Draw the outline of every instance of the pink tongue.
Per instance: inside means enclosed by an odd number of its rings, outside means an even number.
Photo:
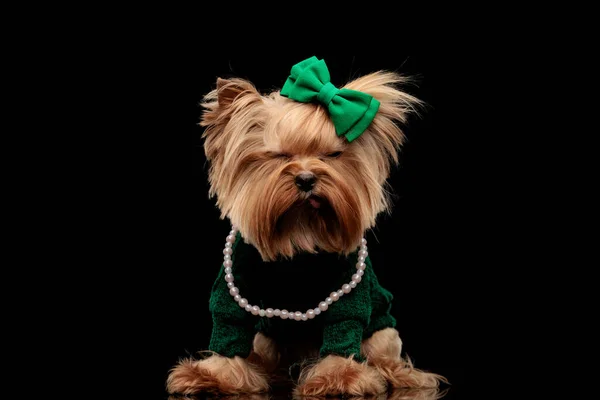
[[[321,204],[318,200],[313,198],[309,198],[309,201],[311,205],[315,208],[320,208]]]

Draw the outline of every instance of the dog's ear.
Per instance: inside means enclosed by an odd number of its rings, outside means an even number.
[[[263,99],[252,83],[239,78],[225,79],[218,78],[215,89],[206,95],[202,104],[204,111],[199,125],[206,127],[202,135],[205,139],[204,146],[206,156],[211,165],[209,178],[211,182],[211,195],[217,192],[214,183],[218,181],[224,184],[227,180],[221,176],[226,153],[232,154],[233,149],[241,143],[246,135],[260,120],[260,115],[262,108]]]
[[[398,156],[397,152],[405,139],[402,128],[407,125],[408,117],[412,114],[417,114],[424,104],[421,100],[404,91],[403,87],[412,82],[411,78],[392,72],[380,71],[360,77],[344,86],[344,88],[360,91],[371,95],[380,102],[380,107],[372,123],[365,133],[358,138],[356,142],[367,142],[371,148],[374,144],[386,156],[398,163]]]
[[[359,78],[347,84],[344,88],[360,91],[371,95],[380,102],[380,107],[375,117],[365,132],[349,145],[356,146],[358,156],[364,158],[364,165],[372,168],[373,176],[380,184],[384,184],[389,176],[392,165],[398,165],[401,145],[405,142],[405,135],[403,131],[407,127],[409,116],[413,114],[418,114],[424,103],[404,90],[405,85],[411,82],[410,78],[391,72],[379,71]]]
[[[202,105],[205,109],[202,116],[201,122],[201,126],[216,127],[219,125],[223,128],[230,118],[231,114],[237,110],[241,110],[251,105],[261,101],[261,96],[251,82],[238,78],[226,79],[218,78],[216,88],[205,96]]]
[[[240,79],[227,79],[217,78],[217,90],[216,88],[219,106],[225,108],[230,106],[239,96],[250,95],[259,95],[255,88],[250,82]]]

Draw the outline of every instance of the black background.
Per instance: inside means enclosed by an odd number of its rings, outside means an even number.
[[[466,279],[472,245],[464,212],[474,204],[465,191],[465,164],[469,158],[466,133],[469,112],[465,105],[469,101],[463,79],[474,66],[460,57],[416,56],[381,54],[361,56],[312,53],[262,57],[238,56],[210,56],[205,53],[189,59],[180,67],[169,68],[167,77],[160,78],[149,101],[160,97],[159,103],[150,105],[142,111],[140,126],[149,127],[138,135],[145,142],[153,141],[151,146],[140,146],[141,162],[131,180],[122,178],[128,192],[142,192],[130,204],[137,212],[131,220],[132,232],[144,261],[135,263],[142,277],[135,285],[148,285],[152,301],[135,303],[132,313],[148,317],[152,340],[149,350],[157,366],[155,385],[158,397],[167,397],[163,386],[169,370],[179,358],[207,348],[212,323],[208,309],[209,291],[221,262],[224,239],[229,229],[228,221],[221,221],[213,199],[208,199],[207,166],[202,147],[199,103],[204,95],[215,87],[217,77],[239,77],[251,80],[262,93],[282,87],[292,65],[312,55],[325,59],[331,73],[333,85],[339,86],[358,76],[381,69],[396,71],[416,78],[416,84],[405,89],[428,104],[419,117],[413,116],[404,130],[408,139],[402,150],[400,167],[393,170],[390,180],[394,193],[394,209],[391,215],[381,215],[375,229],[367,234],[370,255],[381,283],[395,295],[393,311],[404,346],[404,352],[413,360],[416,367],[443,374],[453,386],[446,398],[460,398],[467,348],[471,338],[466,319]],[[121,222],[127,232],[127,219]],[[179,144],[172,147],[173,137]]]

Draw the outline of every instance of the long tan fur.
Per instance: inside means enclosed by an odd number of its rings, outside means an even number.
[[[298,103],[275,92],[267,96],[260,95],[252,84],[241,79],[219,80],[217,88],[206,96],[204,103],[205,110],[201,122],[205,129],[205,151],[210,164],[209,179],[211,196],[215,196],[223,218],[227,217],[237,226],[245,239],[257,248],[265,260],[272,260],[280,256],[291,257],[298,251],[314,252],[318,248],[324,251],[347,254],[353,250],[366,230],[373,226],[377,215],[390,207],[386,182],[391,165],[398,162],[398,150],[404,139],[400,126],[421,102],[398,88],[406,79],[396,73],[378,72],[359,78],[345,86],[350,89],[360,90],[372,95],[381,102],[380,110],[368,130],[351,144],[338,137],[326,110],[321,105]],[[317,182],[312,194],[323,200],[326,206],[317,211],[306,207],[306,196],[297,190],[293,179],[301,172],[310,172],[316,176]],[[337,152],[342,152],[338,157],[329,156]]]
[[[411,361],[401,357],[402,343],[397,330],[392,328],[387,328],[374,333],[369,339],[363,341],[361,348],[361,352],[367,359],[368,364],[376,368],[379,372],[393,388],[435,388],[439,387],[440,382],[448,383],[445,378],[437,374],[431,373],[414,368]]]
[[[178,365],[172,369],[167,381],[167,392],[187,395],[211,392],[223,394],[250,393],[266,392],[269,387],[265,374],[260,368],[239,357],[229,358],[218,355],[213,355],[203,360],[198,360],[187,359],[180,361]]]
[[[304,369],[300,376],[298,386],[294,389],[294,394],[304,396],[313,396],[340,395],[344,394],[356,396],[371,395],[375,395],[383,393],[387,390],[387,383],[377,370],[369,366],[365,363],[359,363],[350,358],[345,358],[333,355],[329,355],[321,360],[315,365]]]

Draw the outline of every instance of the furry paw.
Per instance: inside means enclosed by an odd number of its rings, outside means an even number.
[[[445,378],[437,374],[431,373],[414,368],[410,361],[398,360],[381,359],[374,362],[369,361],[389,383],[392,388],[407,388],[416,389],[439,388],[440,382],[449,383]]]
[[[208,392],[223,394],[258,393],[267,391],[269,387],[265,376],[254,365],[239,357],[229,358],[217,355],[199,361],[188,359],[181,361],[171,372],[167,380],[167,391],[172,394],[176,393],[190,395]]]
[[[351,358],[344,358],[339,356],[329,355],[313,366],[306,369],[301,373],[298,386],[294,389],[294,394],[298,396],[315,396],[338,395],[346,394],[354,396],[373,395],[384,393],[387,389],[386,382],[377,370],[365,364],[358,363]]]

